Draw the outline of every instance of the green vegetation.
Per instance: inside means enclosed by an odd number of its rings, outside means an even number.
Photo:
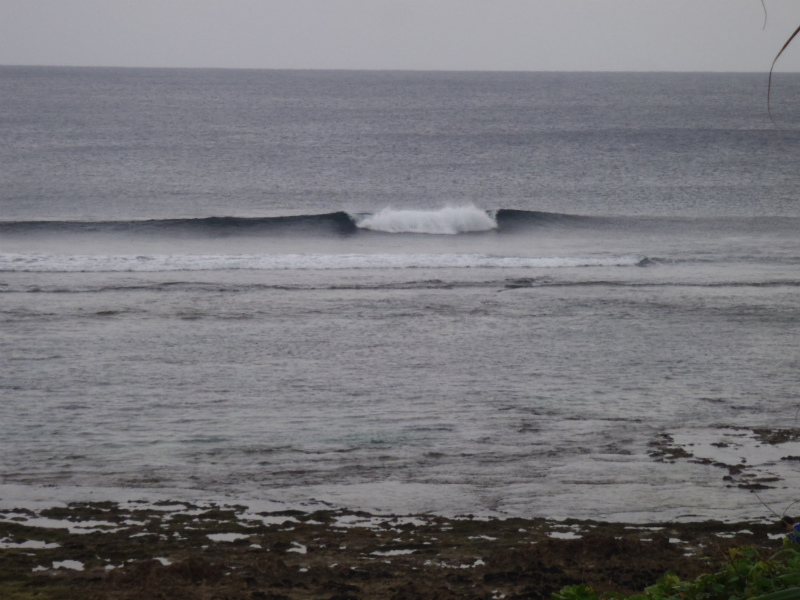
[[[729,550],[726,567],[715,573],[704,574],[691,581],[684,581],[674,573],[667,573],[656,584],[645,589],[645,593],[627,596],[627,600],[800,600],[800,547],[787,541],[783,549],[769,558],[762,558],[759,551],[753,548],[734,548]],[[561,592],[553,595],[554,600],[587,600],[618,599],[626,597],[618,594],[599,595],[592,588],[585,585],[574,585],[563,588]]]

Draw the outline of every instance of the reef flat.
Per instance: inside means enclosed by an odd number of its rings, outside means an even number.
[[[600,591],[635,593],[652,584],[668,570],[688,579],[723,565],[729,547],[752,546],[769,553],[781,547],[781,530],[769,522],[703,522],[632,524],[574,520],[453,518],[424,515],[383,515],[335,510],[256,512],[246,506],[134,501],[79,503],[41,509],[20,508],[0,510],[0,597],[7,599],[103,599],[352,600],[501,599],[546,599],[567,584],[585,583]]]

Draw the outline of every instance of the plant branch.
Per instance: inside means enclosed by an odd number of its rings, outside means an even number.
[[[775,66],[779,58],[794,39],[800,32],[800,27],[798,27],[788,39],[773,60],[769,73],[768,84],[768,94],[767,101],[768,113],[774,125],[775,123],[771,110],[771,91],[772,79]]]

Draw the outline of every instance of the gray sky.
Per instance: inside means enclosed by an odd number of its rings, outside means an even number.
[[[22,65],[362,69],[527,70],[765,71],[786,39],[800,23],[800,0],[766,0],[769,18],[765,30],[760,0],[0,0],[0,65]],[[780,70],[800,71],[800,37],[779,62]]]

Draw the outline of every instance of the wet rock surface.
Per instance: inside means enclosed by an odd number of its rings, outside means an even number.
[[[110,599],[348,600],[359,599],[423,600],[466,599],[545,599],[566,585],[584,583],[600,591],[637,593],[653,583],[668,570],[688,579],[720,567],[726,560],[726,548],[746,545],[761,548],[765,555],[780,548],[779,527],[769,523],[657,523],[645,525],[535,519],[482,520],[468,517],[453,519],[425,516],[390,516],[336,511],[255,513],[240,506],[126,503],[82,503],[35,512],[23,509],[0,511],[0,594],[1,598]]]
[[[786,470],[775,471],[779,463],[789,463],[800,460],[800,456],[783,453],[800,450],[797,444],[800,440],[800,428],[757,428],[723,425],[706,429],[694,442],[685,441],[679,444],[672,433],[661,432],[648,444],[650,457],[656,462],[673,464],[681,461],[713,467],[720,475],[726,486],[755,491],[785,487]]]

